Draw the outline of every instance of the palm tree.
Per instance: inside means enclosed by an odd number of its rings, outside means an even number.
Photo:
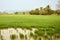
[[[13,35],[10,35],[11,40],[15,40],[16,39],[16,35],[15,34],[11,34]]]

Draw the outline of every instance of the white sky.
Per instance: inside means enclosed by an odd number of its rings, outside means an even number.
[[[0,11],[4,12],[2,11],[9,12],[22,11],[30,10],[36,8],[44,7],[48,5],[49,4],[50,5],[52,9],[56,9],[57,0],[0,0]]]

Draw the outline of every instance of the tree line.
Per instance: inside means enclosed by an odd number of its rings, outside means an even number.
[[[44,8],[42,7],[34,9],[35,10],[26,11],[20,12],[16,12],[10,14],[20,14],[26,15],[24,14],[36,15],[53,15],[51,14],[56,15],[54,14],[59,15],[60,15],[60,9],[54,10],[49,6],[51,5],[48,5]],[[2,12],[4,13],[0,12],[0,14],[9,14],[11,13],[6,12]]]
[[[54,10],[49,6],[51,5],[47,5],[45,8],[42,7],[38,8],[34,9],[36,10],[31,10],[27,12],[22,12],[23,15],[27,14],[27,13],[31,15],[60,15],[60,9]],[[21,14],[19,12],[15,12],[15,14]]]
[[[29,13],[32,15],[47,15],[56,14],[60,15],[60,10],[55,10],[51,9],[51,8],[48,4],[45,8],[42,7],[38,8],[34,9],[36,10],[31,10]]]

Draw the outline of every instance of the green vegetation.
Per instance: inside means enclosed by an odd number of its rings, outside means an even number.
[[[34,36],[34,35],[31,31],[30,34],[31,37]]]
[[[21,40],[25,40],[25,38],[24,34],[20,33],[19,35]]]
[[[60,8],[59,10],[60,6],[59,4],[58,9],[54,10],[52,9],[50,5],[47,5],[47,6],[43,8],[44,7],[37,8],[27,11],[19,12],[21,11],[17,12],[17,11],[13,13],[1,12],[0,11],[0,15],[7,15],[11,14],[14,15],[12,14],[19,15],[60,15]]]
[[[51,14],[57,15],[55,14],[60,15],[60,10],[55,10],[51,9],[51,8],[48,4],[45,8],[42,7],[38,8],[34,9],[36,10],[31,10],[30,13],[32,15],[53,15]]]
[[[16,39],[16,35],[15,34],[11,34],[13,35],[10,35],[11,40],[15,40]]]
[[[47,15],[47,16],[46,15],[43,16],[43,15],[13,15],[11,16],[10,14],[9,16],[7,15],[7,16],[5,16],[3,15],[3,16],[0,16],[0,29],[3,29],[4,28],[5,29],[5,28],[26,28],[27,29],[28,28],[28,29],[31,29],[31,28],[37,28],[38,30],[35,31],[35,35],[32,34],[30,34],[30,36],[35,37],[37,36],[37,39],[36,40],[44,39],[45,38],[46,39],[54,40],[54,38],[56,37],[57,38],[60,37],[60,16],[55,15],[55,16],[52,16],[52,15]],[[23,38],[25,37],[21,34],[20,36]],[[13,36],[14,39],[14,36]],[[35,36],[35,35],[37,35]],[[53,38],[53,37],[55,37]],[[12,37],[11,38],[12,38]]]
[[[30,11],[17,12],[17,11],[13,13],[1,12],[0,13],[0,39],[3,40],[3,36],[1,36],[1,29],[12,28],[16,28],[14,29],[18,28],[20,28],[24,29],[22,30],[27,29],[31,31],[33,29],[31,28],[36,28],[34,35],[32,32],[30,32],[29,36],[29,40],[30,40],[30,38],[34,38],[34,40],[56,40],[54,39],[58,40],[58,38],[60,38],[60,8],[59,1],[57,7],[59,8],[57,10],[53,10],[50,6],[51,5],[48,5],[45,7],[44,8],[42,7],[30,10]],[[28,40],[28,36],[21,33],[19,35],[21,40]],[[10,36],[11,40],[15,40],[17,36],[18,35],[13,34],[11,35]],[[60,39],[59,39],[59,40],[60,40]]]
[[[44,16],[38,15],[40,16],[36,15],[32,16],[34,15],[24,15],[16,16],[12,15],[14,16],[0,16],[0,28],[7,28],[11,27],[16,28],[32,28],[30,27],[35,28],[41,27],[39,28],[44,27],[42,28],[49,27],[59,27],[60,25],[60,16]]]
[[[20,33],[20,38],[22,38],[23,40],[24,36],[24,35]]]

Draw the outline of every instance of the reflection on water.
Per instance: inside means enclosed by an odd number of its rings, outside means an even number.
[[[16,40],[20,40],[21,39],[19,35],[20,33],[27,36],[27,40],[30,40],[28,39],[33,40],[33,38],[30,38],[30,33],[31,31],[34,35],[34,31],[37,29],[33,28],[31,29],[33,30],[23,29],[19,28],[15,29],[13,28],[9,28],[7,29],[2,29],[1,31],[1,35],[3,39],[4,40],[11,40],[10,36],[11,34],[15,34],[17,36]]]

